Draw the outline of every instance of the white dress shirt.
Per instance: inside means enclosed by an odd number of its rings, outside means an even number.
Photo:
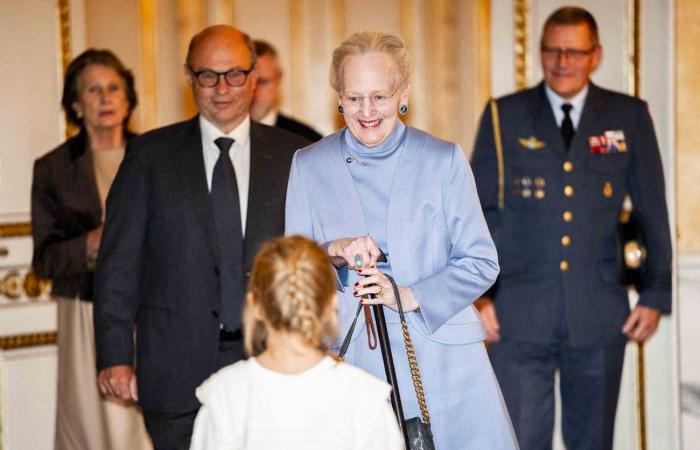
[[[213,170],[221,152],[214,141],[221,137],[233,138],[235,142],[229,150],[229,155],[236,174],[239,198],[242,234],[245,235],[250,173],[250,116],[246,117],[241,124],[229,133],[225,134],[220,131],[209,121],[200,115],[200,124],[203,154],[208,187],[211,193]]]
[[[278,115],[279,113],[277,109],[273,108],[274,109],[271,109],[269,113],[259,121],[261,123],[270,126],[276,126]]]
[[[560,127],[564,119],[564,113],[561,107],[563,104],[568,103],[572,105],[572,108],[569,114],[573,124],[574,130],[577,130],[581,117],[581,115],[589,88],[588,84],[577,94],[572,99],[566,100],[557,94],[545,83],[545,89],[548,100],[552,108],[558,128]]]

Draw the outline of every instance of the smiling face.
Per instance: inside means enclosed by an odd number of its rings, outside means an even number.
[[[123,126],[129,111],[129,106],[125,83],[121,76],[113,68],[100,64],[89,64],[80,75],[78,86],[78,95],[73,107],[78,116],[82,118],[84,126],[92,131],[104,131]]]
[[[397,76],[395,63],[388,54],[374,52],[364,54],[347,56],[343,64],[343,84],[339,99],[344,111],[343,115],[346,124],[351,133],[363,144],[368,147],[375,147],[387,139],[396,125],[399,104],[407,104],[408,98],[409,86],[403,86],[397,91],[395,87]]]
[[[590,30],[586,23],[571,25],[553,25],[546,28],[542,41],[542,47],[549,49],[583,51],[582,55],[568,54],[564,52],[541,52],[541,62],[545,80],[548,86],[560,96],[565,99],[570,99],[580,92],[587,85],[590,75],[599,65],[602,54],[601,46],[593,46]]]
[[[252,57],[242,34],[232,27],[216,26],[204,30],[192,50],[187,75],[188,82],[191,86],[195,102],[201,115],[224,133],[228,133],[237,127],[248,115],[255,87],[256,77],[255,72],[251,72],[242,86],[236,87],[229,87],[223,76],[218,78],[218,83],[213,87],[202,87],[195,78],[194,73],[205,70],[209,70],[217,72],[225,72],[235,69],[247,70],[251,68]]]

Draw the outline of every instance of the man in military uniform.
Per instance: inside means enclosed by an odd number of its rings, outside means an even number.
[[[584,8],[566,7],[555,11],[545,22],[541,44],[541,62],[545,80],[533,88],[498,99],[493,110],[488,104],[482,118],[471,161],[482,205],[498,250],[501,270],[497,285],[478,303],[491,345],[489,351],[522,449],[551,449],[554,418],[554,376],[559,369],[564,441],[568,449],[611,449],[626,339],[642,342],[655,331],[661,314],[671,312],[671,246],[662,167],[657,141],[647,106],[643,101],[598,87],[588,80],[602,58],[595,19]],[[626,288],[619,280],[617,232],[619,211],[629,193],[645,234],[648,253],[647,266],[637,306],[630,312]]]

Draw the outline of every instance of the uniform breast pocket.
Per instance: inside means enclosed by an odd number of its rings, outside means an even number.
[[[586,197],[593,200],[592,205],[596,205],[607,209],[618,210],[627,191],[626,184],[626,173],[629,162],[629,158],[628,153],[609,154],[591,154],[587,161],[587,167],[589,172],[586,178],[586,187],[590,192],[584,192]]]
[[[626,169],[629,163],[629,156],[627,152],[622,153],[608,154],[590,154],[587,163],[588,168],[596,172],[608,174],[614,173]]]

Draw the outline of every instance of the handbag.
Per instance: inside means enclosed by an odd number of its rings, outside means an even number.
[[[407,450],[435,450],[432,432],[430,426],[430,420],[415,352],[409,332],[407,323],[404,314],[397,285],[391,275],[385,274],[391,284],[396,299],[409,366],[416,395],[421,412],[421,416],[403,420],[403,413],[400,405],[399,388],[387,375],[388,380],[392,386],[393,394],[392,403],[394,404],[395,412],[399,421],[404,420],[400,424],[406,440]],[[343,359],[348,348],[357,320],[364,305],[360,304],[357,309],[354,320],[344,339],[338,354],[339,358]],[[380,330],[379,334],[386,339],[386,326],[381,313],[381,318],[376,318],[377,326]],[[384,363],[390,365],[391,378],[395,379],[392,356],[383,354]],[[369,331],[368,332],[368,340],[372,349]],[[371,321],[366,326],[371,327]],[[367,309],[365,318],[367,321]],[[381,307],[383,305],[373,305]]]
[[[392,286],[399,314],[409,367],[411,372],[414,389],[421,412],[421,417],[416,417],[405,420],[404,425],[408,439],[408,450],[436,450],[430,425],[430,419],[422,383],[422,379],[420,373],[415,352],[409,332],[407,323],[404,314],[398,288],[394,279],[390,275],[385,274]]]

